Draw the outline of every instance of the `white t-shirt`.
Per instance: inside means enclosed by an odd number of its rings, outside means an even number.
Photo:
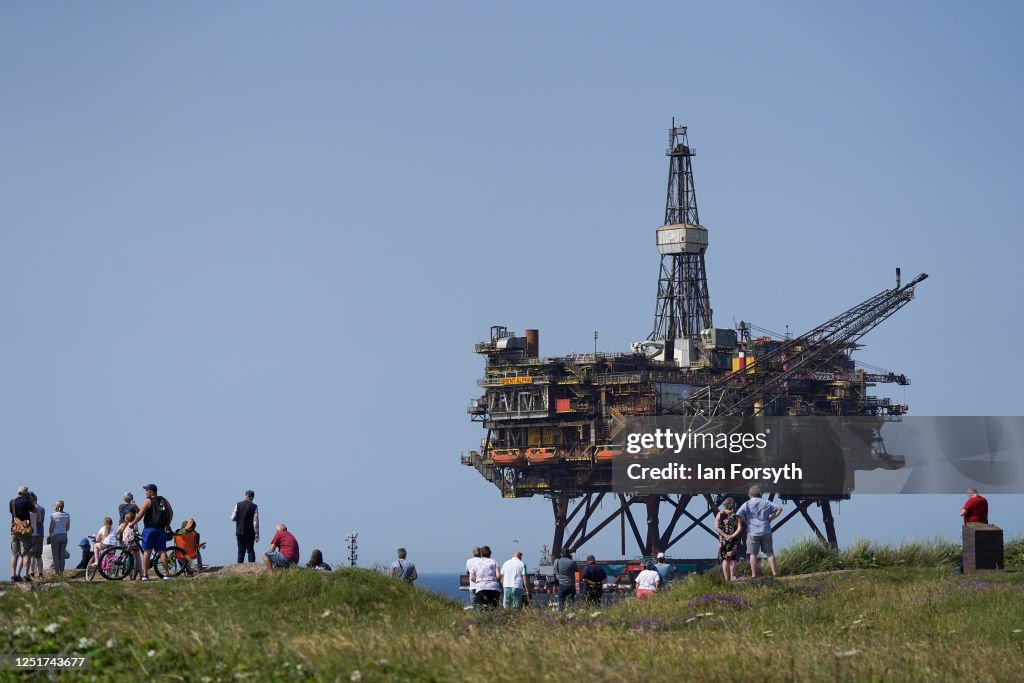
[[[524,563],[516,557],[512,557],[501,566],[502,586],[506,588],[523,589],[526,570]]]
[[[471,576],[474,568],[474,564],[481,558],[477,557],[470,557],[466,562],[466,570]],[[476,584],[471,578],[469,582],[469,588],[472,592],[476,590]]]
[[[656,591],[660,580],[660,577],[657,571],[648,569],[644,569],[636,578],[636,590],[647,590]]]
[[[472,567],[476,577],[476,583],[475,587],[477,591],[501,591],[501,586],[497,579],[498,566],[496,561],[492,558],[478,558]]]
[[[59,511],[52,513],[51,520],[53,523],[53,535],[62,534],[67,534],[67,525],[70,519],[70,515],[67,512]]]

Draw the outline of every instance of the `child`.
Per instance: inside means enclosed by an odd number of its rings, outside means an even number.
[[[141,568],[141,556],[138,545],[134,543],[136,536],[135,522],[136,512],[127,509],[124,516],[124,519],[117,530],[117,534],[121,541],[121,545],[130,551],[133,558],[133,568]]]
[[[93,561],[94,565],[98,566],[101,552],[107,547],[117,545],[117,540],[111,517],[104,517],[103,524],[97,532],[95,538],[95,542],[93,546]]]

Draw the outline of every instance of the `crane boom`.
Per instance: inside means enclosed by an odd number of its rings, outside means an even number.
[[[667,413],[710,417],[729,415],[739,416],[753,412],[762,413],[778,398],[785,394],[786,384],[790,381],[827,368],[828,363],[840,353],[850,348],[862,337],[913,299],[916,285],[929,276],[923,272],[905,285],[884,290],[800,336],[783,342],[774,350],[758,358],[748,372],[732,373],[706,387],[696,391],[667,409]]]

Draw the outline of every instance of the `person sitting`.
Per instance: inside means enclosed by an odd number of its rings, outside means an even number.
[[[122,546],[127,549],[131,554],[134,562],[133,567],[137,568],[141,567],[141,562],[140,545],[136,542],[137,532],[135,525],[136,513],[130,510],[126,510],[122,523],[121,523],[116,532]]]
[[[182,527],[175,532],[174,537],[174,544],[183,551],[190,562],[196,562],[197,569],[201,570],[205,568],[202,562],[200,550],[204,548],[206,544],[200,540],[200,536],[196,528],[196,524],[194,519],[190,518],[184,522]]]
[[[92,550],[92,546],[94,539],[93,537],[83,537],[78,544],[82,552],[82,556],[79,563],[76,567],[76,569],[86,569],[93,556]]]
[[[99,559],[100,555],[106,548],[118,545],[119,541],[116,534],[116,530],[110,517],[105,517],[102,525],[95,535],[95,541],[93,545],[93,563],[99,566]]]
[[[288,530],[286,525],[282,522],[277,525],[275,534],[271,541],[270,549],[264,555],[264,565],[268,572],[280,569],[286,569],[297,565],[300,560],[298,540]]]
[[[643,571],[636,577],[636,596],[639,598],[648,598],[654,595],[661,583],[660,576],[656,569],[655,562],[648,560]]]
[[[315,569],[319,571],[324,571],[328,572],[332,571],[331,566],[323,561],[322,551],[318,549],[314,549],[309,560],[306,565],[306,567]]]

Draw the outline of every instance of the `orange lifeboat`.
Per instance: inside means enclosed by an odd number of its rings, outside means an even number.
[[[523,458],[521,449],[492,449],[490,452],[495,465],[500,466],[519,466],[523,464]]]
[[[604,446],[597,449],[594,456],[595,460],[601,462],[609,462],[615,459],[615,457],[622,453],[622,448],[617,446]]]
[[[553,448],[530,448],[526,450],[526,458],[529,463],[536,465],[553,463],[559,459],[557,449]]]

